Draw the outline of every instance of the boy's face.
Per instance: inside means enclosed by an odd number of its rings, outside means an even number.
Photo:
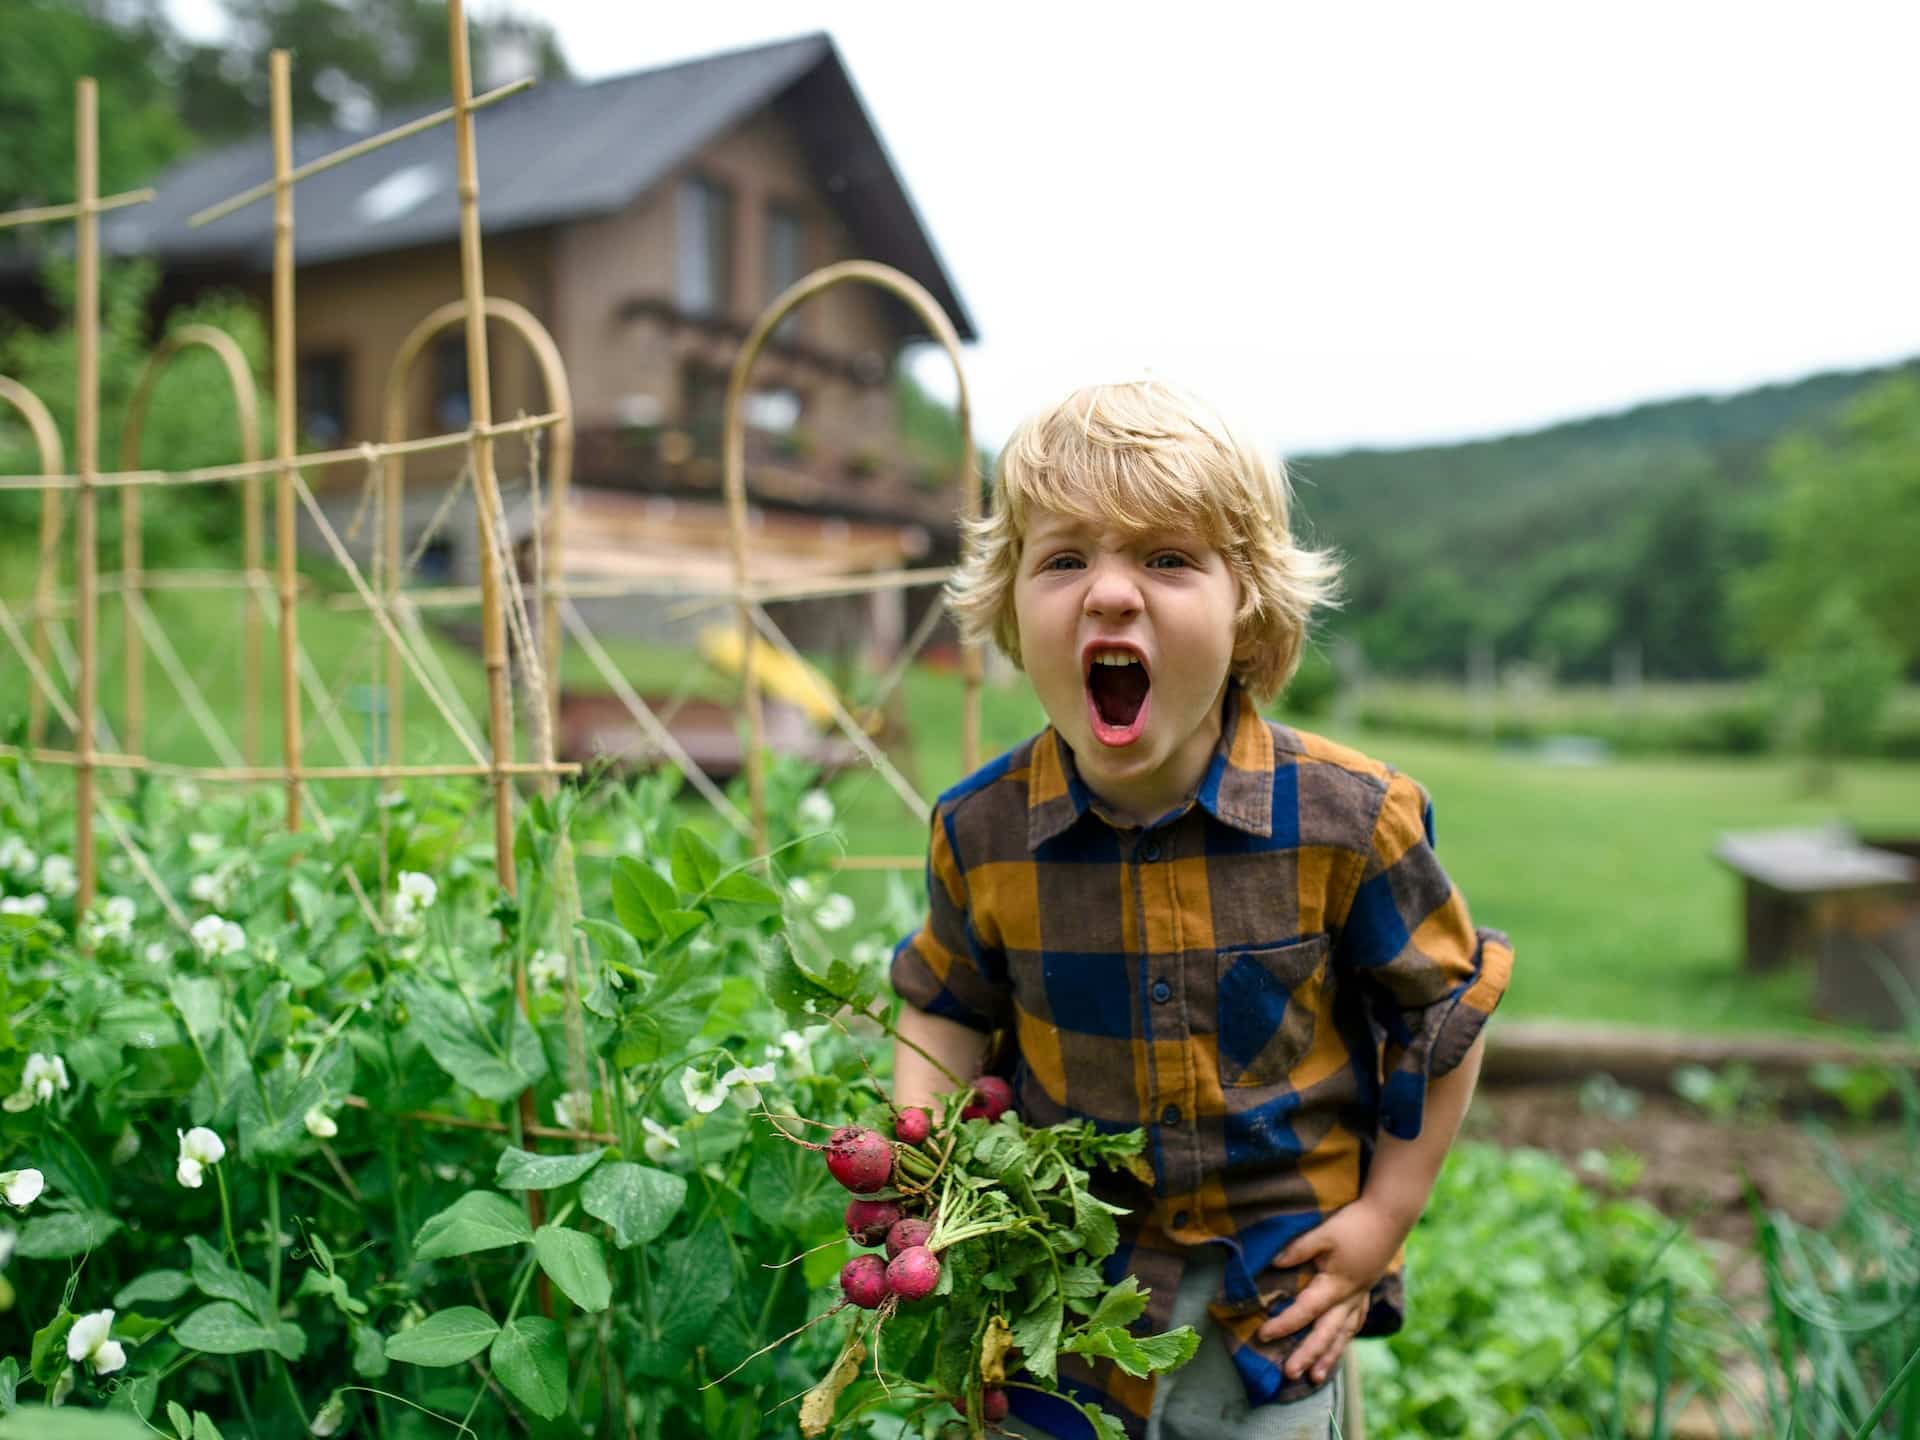
[[[1220,733],[1220,703],[1232,660],[1241,587],[1221,555],[1196,533],[1129,531],[1054,512],[1039,512],[1027,531],[1013,593],[1023,663],[1051,722],[1073,751],[1081,777],[1106,803],[1139,822],[1150,821],[1179,801],[1202,778]],[[1130,664],[1101,663],[1125,656]]]

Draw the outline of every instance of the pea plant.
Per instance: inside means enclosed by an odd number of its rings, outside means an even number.
[[[331,835],[281,833],[274,799],[141,782],[122,815],[144,858],[186,910],[170,915],[124,855],[104,861],[101,899],[76,914],[71,819],[28,767],[0,767],[0,1281],[0,1434],[56,1435],[63,1424],[201,1439],[226,1434],[762,1436],[799,1424],[780,1403],[830,1370],[839,1341],[825,1334],[756,1354],[831,1301],[850,1248],[834,1178],[763,1116],[802,1113],[836,1126],[871,1123],[887,1106],[871,1065],[884,1049],[884,942],[911,925],[910,897],[864,918],[831,886],[832,805],[796,770],[775,773],[774,810],[786,817],[769,861],[685,819],[670,781],[605,782],[526,805],[516,836],[517,894],[504,893],[470,792],[455,785],[373,795]]]

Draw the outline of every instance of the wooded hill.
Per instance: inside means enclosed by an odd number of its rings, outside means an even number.
[[[1603,678],[1621,642],[1637,642],[1649,677],[1702,678],[1750,674],[1764,662],[1740,633],[1729,606],[1732,579],[1768,555],[1767,516],[1779,499],[1767,452],[1790,433],[1826,431],[1846,402],[1899,375],[1920,376],[1920,359],[1894,366],[1822,375],[1725,396],[1666,401],[1494,440],[1393,451],[1365,450],[1290,458],[1303,532],[1348,557],[1346,613],[1327,619],[1322,638],[1346,634],[1360,641],[1372,666],[1390,672],[1461,675],[1474,636],[1491,639],[1497,657],[1542,660],[1562,679]]]

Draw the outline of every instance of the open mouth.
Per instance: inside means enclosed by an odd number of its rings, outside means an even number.
[[[1131,744],[1143,732],[1150,704],[1151,680],[1143,658],[1130,649],[1114,648],[1095,648],[1088,657],[1086,680],[1091,728],[1096,739],[1109,747]]]

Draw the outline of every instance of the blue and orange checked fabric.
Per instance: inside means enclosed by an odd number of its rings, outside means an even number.
[[[1212,1307],[1253,1404],[1301,1399],[1318,1387],[1284,1378],[1280,1365],[1303,1336],[1261,1343],[1254,1332],[1303,1288],[1312,1270],[1274,1270],[1269,1262],[1286,1244],[1359,1196],[1378,1131],[1409,1139],[1420,1132],[1427,1080],[1458,1066],[1507,987],[1513,952],[1504,934],[1478,928],[1434,855],[1431,804],[1415,781],[1360,753],[1265,719],[1238,685],[1228,686],[1221,739],[1196,795],[1147,827],[1114,819],[1078,777],[1070,750],[1051,727],[942,794],[930,823],[927,923],[894,950],[891,982],[907,1004],[986,1032],[1011,1030],[1016,1106],[1032,1125],[1084,1117],[1109,1130],[1145,1129],[1155,1183],[1104,1176],[1102,1197],[1130,1208],[1107,1279],[1135,1273],[1154,1296],[1136,1331],[1165,1330],[1189,1251],[1205,1244],[1226,1250],[1227,1280]],[[1144,1436],[1155,1383],[1063,1355],[1061,1386]],[[1064,1438],[1089,1433],[1084,1418],[1056,1399],[1014,1390],[1019,1418]],[[1392,1334],[1402,1323],[1404,1296],[1399,1261],[1375,1289],[1362,1335]]]

